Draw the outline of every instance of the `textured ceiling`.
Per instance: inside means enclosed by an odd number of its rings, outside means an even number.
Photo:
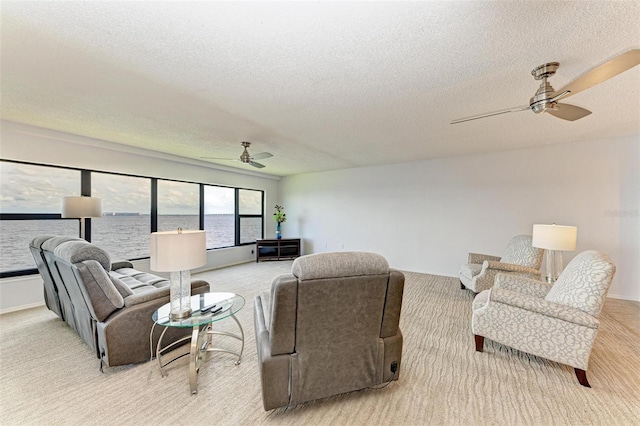
[[[562,65],[550,83],[557,89],[596,66],[629,49],[640,47],[640,2],[473,1],[467,2],[70,2],[1,2],[1,113],[3,119],[197,159],[201,157],[239,157],[243,140],[254,142],[249,152],[270,151],[275,157],[263,160],[265,174],[282,175],[400,162],[640,134],[640,66],[566,100],[594,112],[582,120],[569,122],[529,111],[501,115],[456,125],[448,124],[452,119],[526,104],[539,86],[529,72],[544,62],[557,61]],[[219,164],[257,170],[238,162],[219,160]]]

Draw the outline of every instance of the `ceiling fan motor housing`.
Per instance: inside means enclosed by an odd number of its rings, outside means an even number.
[[[556,108],[556,102],[551,101],[552,95],[555,91],[551,85],[545,79],[536,93],[530,100],[530,106],[532,110],[536,113],[541,113],[548,109],[552,109]]]
[[[538,114],[543,112],[547,109],[556,109],[556,102],[551,101],[552,95],[555,91],[552,86],[548,83],[547,78],[554,75],[559,66],[559,62],[550,62],[537,67],[532,70],[532,74],[536,80],[543,80],[535,95],[530,100],[530,106],[533,111]]]
[[[249,142],[242,142],[241,144],[244,148],[244,150],[240,157],[241,162],[245,163],[249,163],[251,161],[251,157],[247,150],[247,148],[252,144]]]

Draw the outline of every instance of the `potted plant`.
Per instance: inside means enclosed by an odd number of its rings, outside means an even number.
[[[281,224],[286,221],[286,215],[283,210],[283,206],[277,205],[275,207],[276,211],[273,216],[275,221],[276,221],[276,238],[280,240],[282,236],[281,231]]]

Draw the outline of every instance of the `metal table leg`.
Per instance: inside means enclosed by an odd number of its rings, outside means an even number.
[[[191,339],[191,336],[186,336],[178,340],[171,343],[164,347],[162,347],[162,342],[165,334],[169,327],[164,327],[162,332],[158,340],[156,347],[156,358],[162,377],[166,377],[167,375],[164,368],[176,360],[190,354],[188,353],[184,353],[179,355],[172,358],[168,361],[163,363],[163,353],[168,351],[176,347],[183,342],[187,340]],[[152,345],[152,337],[150,337],[150,345]],[[153,327],[151,332],[153,334]]]
[[[239,335],[233,333],[221,331],[214,331],[210,325],[206,331],[209,336],[208,340],[209,344],[205,350],[209,352],[222,352],[227,353],[238,356],[238,358],[234,365],[238,365],[240,364],[244,348],[244,334],[242,326],[234,314],[230,316],[236,323],[239,329],[240,333]],[[213,334],[226,336],[234,338],[241,342],[241,348],[239,352],[233,351],[227,349],[221,348],[215,348],[211,346],[211,336]]]
[[[166,377],[166,373],[164,367],[176,360],[185,356],[189,355],[189,380],[190,390],[192,394],[197,394],[197,384],[200,365],[204,352],[224,352],[238,356],[235,365],[239,365],[241,360],[244,349],[244,332],[242,327],[235,315],[231,315],[239,329],[239,334],[221,331],[214,331],[211,324],[200,326],[193,326],[191,336],[186,336],[163,347],[162,342],[168,327],[164,327],[156,346],[156,357],[162,377]],[[236,339],[241,342],[241,348],[239,352],[234,351],[222,348],[213,347],[213,342],[212,337],[214,334],[228,336]],[[166,362],[163,361],[163,353],[168,351],[190,338],[190,347],[189,352],[184,353],[173,358]],[[152,342],[154,325],[151,330],[150,341],[150,345],[152,348]],[[153,358],[153,349],[151,349],[151,358]]]
[[[197,383],[201,353],[199,342],[200,334],[200,326],[194,326],[192,332],[189,356],[189,379],[190,389],[192,394],[197,394]]]

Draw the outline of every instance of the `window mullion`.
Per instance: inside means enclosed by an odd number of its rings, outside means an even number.
[[[157,218],[158,210],[158,178],[151,178],[151,213],[150,211],[151,219],[151,232],[157,232],[158,222],[158,216]]]
[[[199,184],[199,229],[204,231],[205,227],[205,200],[204,202],[205,194],[205,188],[204,184]]]
[[[234,201],[234,206],[235,228],[235,244],[236,246],[240,245],[240,225],[239,202],[239,193],[240,189],[239,188],[235,188],[234,195],[235,200]]]

